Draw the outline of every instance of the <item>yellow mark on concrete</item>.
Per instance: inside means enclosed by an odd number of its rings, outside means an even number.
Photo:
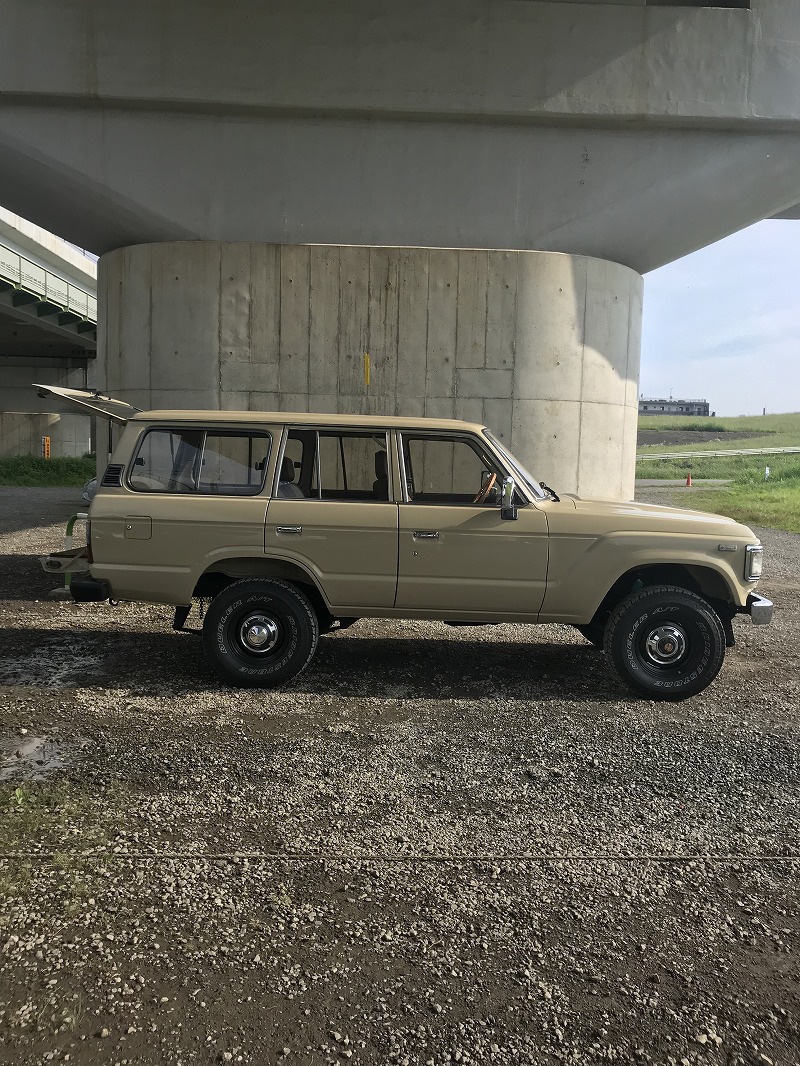
[[[371,368],[370,363],[370,358],[369,353],[364,353],[364,381],[366,386],[370,385]]]

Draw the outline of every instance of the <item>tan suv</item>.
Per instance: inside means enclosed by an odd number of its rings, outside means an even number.
[[[105,416],[124,428],[91,504],[89,546],[41,560],[49,572],[72,570],[71,588],[75,600],[134,600],[175,605],[175,627],[183,626],[194,598],[210,599],[202,631],[209,663],[226,679],[240,685],[277,685],[297,675],[312,660],[320,634],[367,616],[436,619],[455,624],[558,623],[573,625],[591,642],[602,646],[627,686],[652,699],[682,699],[702,691],[717,675],[733,638],[732,617],[747,612],[757,624],[770,622],[773,604],[753,592],[761,572],[762,548],[752,531],[728,518],[659,506],[561,496],[534,478],[486,427],[452,420],[294,413],[179,411],[142,412],[96,394],[48,388],[70,403]]]

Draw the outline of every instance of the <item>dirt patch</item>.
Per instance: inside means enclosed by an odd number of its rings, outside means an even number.
[[[647,429],[639,428],[637,435],[637,446],[664,446],[685,445],[689,446],[703,443],[736,441],[768,436],[770,431],[761,430],[756,432],[736,431],[719,433],[719,431],[687,431],[664,429]]]
[[[769,578],[761,586],[777,603],[775,624],[758,629],[736,620],[737,643],[714,686],[683,705],[659,705],[628,698],[599,653],[567,626],[453,628],[433,623],[366,621],[324,639],[311,669],[281,691],[241,691],[220,685],[205,663],[197,636],[171,632],[167,608],[46,602],[30,595],[36,554],[64,531],[41,504],[15,497],[0,519],[0,546],[18,583],[0,604],[0,677],[6,741],[48,737],[81,756],[37,782],[31,766],[2,785],[4,851],[25,855],[0,863],[0,1061],[27,1066],[44,1062],[171,1064],[509,1064],[595,1066],[602,1062],[745,1066],[800,1062],[797,873],[800,754],[800,613],[794,584],[800,567],[800,536],[764,531]]]

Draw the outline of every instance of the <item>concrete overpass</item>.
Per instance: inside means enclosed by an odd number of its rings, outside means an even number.
[[[564,488],[626,497],[633,489],[642,273],[765,217],[793,213],[800,196],[800,7],[791,0],[718,1],[717,5],[559,0],[414,0],[404,3],[232,0],[141,1],[41,0],[34,21],[24,0],[7,0],[0,54],[0,202],[101,253],[98,384],[143,406],[274,407],[447,414],[490,421],[540,475]],[[366,350],[373,361],[369,386],[361,371]]]
[[[97,344],[96,265],[92,259],[64,241],[0,207],[0,455],[39,454],[42,436],[50,436],[52,455],[82,455],[91,448],[89,418],[52,409],[52,401],[45,402],[29,387],[32,380],[69,387],[82,387],[92,379]]]

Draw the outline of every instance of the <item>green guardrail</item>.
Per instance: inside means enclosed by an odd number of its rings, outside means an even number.
[[[0,243],[0,278],[22,291],[28,293],[53,306],[54,310],[69,312],[95,325],[97,321],[97,300],[95,296],[24,257],[6,246]]]

